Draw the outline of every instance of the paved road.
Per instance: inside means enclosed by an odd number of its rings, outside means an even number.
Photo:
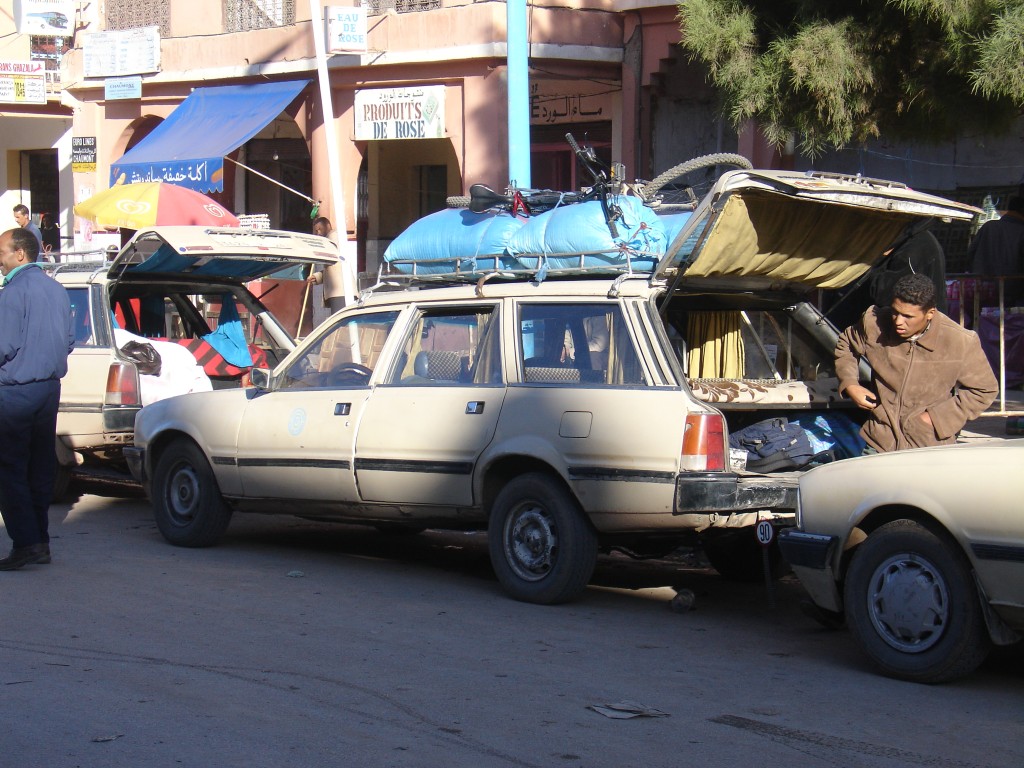
[[[790,768],[1019,767],[1024,764],[1024,652],[998,653],[979,673],[955,685],[928,687],[887,680],[868,671],[846,632],[825,632],[798,611],[799,585],[784,579],[770,608],[763,587],[732,585],[687,561],[636,563],[617,556],[603,559],[594,587],[577,603],[552,608],[519,604],[504,597],[491,575],[480,536],[431,533],[400,540],[359,528],[237,516],[222,547],[205,550],[176,549],[162,542],[144,501],[85,496],[74,505],[53,508],[54,564],[0,574],[3,725],[0,729],[0,765],[54,768],[408,766],[482,768],[512,766],[648,767],[783,766]],[[627,700],[669,716],[612,720],[588,707]],[[669,610],[673,583],[697,592],[697,610],[682,614]]]

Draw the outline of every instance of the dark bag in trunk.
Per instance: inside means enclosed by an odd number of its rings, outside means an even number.
[[[791,423],[784,417],[777,417],[757,422],[730,434],[729,441],[730,447],[747,451],[746,469],[758,472],[769,472],[802,468],[816,456],[806,432],[800,425]]]

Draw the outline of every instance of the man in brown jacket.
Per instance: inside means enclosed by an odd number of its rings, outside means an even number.
[[[935,286],[927,276],[909,273],[896,282],[891,307],[874,306],[840,336],[835,353],[840,392],[871,413],[861,432],[869,448],[880,452],[952,443],[966,422],[977,417],[996,399],[998,384],[983,351],[977,334],[958,325],[935,308]],[[859,359],[864,358],[873,370],[871,389],[859,384]]]

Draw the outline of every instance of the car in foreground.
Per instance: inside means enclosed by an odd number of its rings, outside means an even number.
[[[809,470],[800,477],[797,527],[780,533],[780,549],[806,589],[822,623],[839,625],[844,619],[862,649],[880,671],[892,677],[924,683],[946,682],[967,674],[981,664],[993,645],[1017,644],[1024,635],[1024,479],[1024,440],[1016,439],[910,450],[851,459]]]
[[[284,231],[192,226],[161,226],[141,230],[109,261],[67,261],[43,266],[67,291],[72,308],[75,343],[62,384],[56,448],[60,466],[55,492],[62,496],[72,478],[101,478],[109,482],[134,482],[123,459],[123,448],[132,443],[135,417],[152,396],[187,390],[188,370],[180,372],[186,387],[179,388],[174,362],[183,358],[187,367],[200,365],[213,388],[241,387],[253,363],[274,366],[296,347],[292,336],[247,286],[247,282],[296,265],[319,267],[337,259],[336,248],[324,238]],[[141,374],[139,361],[124,351],[126,338],[166,350],[160,376]],[[231,364],[215,347],[221,338],[215,331],[230,318],[236,318],[241,337],[230,355],[238,365]],[[252,358],[247,366],[236,354]]]
[[[729,452],[728,432],[775,415],[822,417],[856,410],[838,395],[832,353],[838,332],[807,298],[815,289],[837,287],[859,279],[905,229],[936,217],[971,219],[975,209],[877,180],[776,171],[740,171],[725,173],[656,258],[625,245],[591,255],[544,241],[552,256],[502,256],[494,269],[465,253],[438,257],[427,245],[450,242],[461,230],[508,223],[518,232],[611,233],[600,206],[567,205],[522,222],[507,215],[442,210],[440,236],[413,240],[408,260],[395,257],[388,272],[354,304],[331,317],[276,367],[254,370],[251,389],[193,393],[149,405],[135,419],[135,446],[125,451],[134,475],[147,486],[160,532],[177,546],[209,546],[225,532],[235,509],[407,529],[440,528],[488,531],[492,565],[504,590],[519,600],[551,604],[575,598],[586,586],[602,550],[662,555],[685,543],[700,544],[717,570],[736,579],[764,572],[754,530],[765,521],[782,528],[794,522],[798,471],[756,472]],[[634,243],[665,228],[623,195],[617,230]],[[559,216],[590,216],[592,226],[547,227]]]

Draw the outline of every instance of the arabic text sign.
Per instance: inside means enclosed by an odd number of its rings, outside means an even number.
[[[367,12],[365,7],[334,7],[330,6],[325,9],[326,27],[326,47],[329,52],[367,52]]]
[[[206,158],[198,160],[176,161],[167,161],[148,163],[133,163],[122,165],[116,163],[111,166],[110,184],[163,181],[187,187],[202,192],[219,191],[223,190],[223,158]]]
[[[84,35],[83,50],[84,73],[86,78],[115,77],[136,74],[157,72],[160,68],[160,44],[159,27],[153,26],[126,30],[99,32]]]
[[[406,88],[357,90],[355,96],[355,140],[378,140],[443,138],[445,134],[445,86],[425,86]]]
[[[96,172],[97,149],[96,137],[76,137],[72,136],[72,171],[77,173],[86,172]]]
[[[0,102],[7,103],[46,103],[45,65],[42,61],[0,61]]]
[[[530,98],[530,123],[535,124],[552,124],[611,119],[612,111],[612,95],[608,93],[585,94],[580,92],[578,83],[544,83],[544,91],[540,90],[540,84],[532,84]]]

